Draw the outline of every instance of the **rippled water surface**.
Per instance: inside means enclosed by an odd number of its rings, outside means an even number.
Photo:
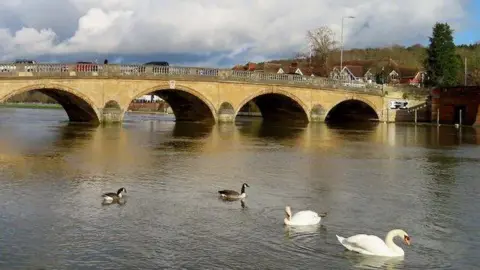
[[[67,124],[65,112],[57,110],[0,109],[0,269],[341,269],[364,268],[397,269],[479,269],[480,213],[479,148],[480,130],[465,127],[460,131],[450,127],[442,127],[384,124],[354,127],[335,127],[319,124],[302,127],[268,126],[258,121],[246,120],[233,125],[218,125],[211,127],[195,124],[177,124],[166,116],[128,115],[122,126],[94,127]],[[401,227],[412,236],[412,246],[400,245],[406,252],[405,259],[383,259],[358,255],[346,252],[334,235],[348,236],[359,233],[375,234],[383,238],[388,230]],[[293,212],[308,209],[327,214],[318,227],[300,229],[286,228],[283,223],[285,205],[291,205]],[[217,190],[225,188],[239,190],[243,182],[250,184],[244,204],[219,200]],[[100,194],[115,190],[124,186],[128,191],[124,204],[102,205]]]

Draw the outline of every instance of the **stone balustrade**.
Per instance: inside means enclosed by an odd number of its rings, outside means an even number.
[[[22,64],[0,63],[0,79],[5,78],[19,77],[52,78],[82,78],[91,77],[114,78],[149,79],[187,79],[203,81],[207,80],[228,81],[239,81],[251,83],[270,84],[285,84],[312,88],[327,89],[339,89],[357,92],[368,93],[374,95],[383,95],[382,86],[377,84],[365,83],[349,81],[343,81],[327,78],[285,74],[244,71],[240,71],[229,69],[203,68],[195,67],[158,66],[154,65],[118,64],[106,64],[108,65],[89,63],[66,64],[61,63],[57,64]]]

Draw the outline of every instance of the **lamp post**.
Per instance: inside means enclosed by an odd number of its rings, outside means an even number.
[[[352,16],[344,16],[342,17],[341,28],[341,51],[340,68],[340,72],[342,72],[343,66],[343,36],[344,20],[345,18],[352,19],[356,17]]]

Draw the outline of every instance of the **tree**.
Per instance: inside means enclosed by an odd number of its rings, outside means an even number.
[[[330,28],[326,26],[321,27],[307,32],[306,36],[308,44],[309,50],[307,53],[299,53],[296,57],[305,59],[309,61],[311,65],[321,69],[328,70],[328,61],[333,51],[337,49],[337,44],[334,38],[334,32]]]
[[[480,70],[476,69],[476,70],[471,71],[468,76],[468,83],[469,85],[480,86]]]
[[[427,76],[426,86],[453,86],[457,84],[457,78],[460,66],[456,52],[456,48],[453,39],[453,31],[447,23],[436,23],[433,29],[432,37],[429,38],[430,44],[427,50],[427,56],[424,63]]]

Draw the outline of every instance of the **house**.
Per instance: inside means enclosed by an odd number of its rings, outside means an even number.
[[[360,82],[369,81],[373,75],[370,71],[369,69],[365,71],[363,66],[362,66],[347,65],[343,66],[342,70],[340,70],[340,66],[335,66],[330,74],[330,78],[342,80],[353,81],[358,81]]]
[[[393,84],[406,84],[414,86],[420,86],[423,81],[425,76],[425,72],[420,70],[416,68],[406,67],[399,66],[394,69],[388,73],[387,80],[388,83]]]
[[[304,75],[299,67],[297,62],[294,62],[289,65],[290,66],[284,67],[280,67],[277,73],[281,74],[285,74],[298,75],[304,76]]]
[[[400,76],[397,71],[398,65],[395,61],[390,58],[386,58],[381,60],[367,60],[347,61],[343,62],[347,65],[354,64],[363,66],[365,71],[364,80],[379,83],[387,83],[393,80],[393,81],[398,80]]]
[[[340,68],[338,67],[334,67],[330,73],[329,76],[329,78],[334,79],[338,79],[336,80],[340,79],[341,76],[340,75],[341,71],[340,73]]]
[[[319,67],[314,67],[310,66],[308,62],[304,61],[296,61],[292,62],[284,61],[274,61],[270,62],[262,62],[258,64],[250,62],[244,65],[235,65],[231,70],[241,71],[245,71],[266,73],[270,73],[283,74],[304,76],[313,77],[317,76],[320,77],[324,74],[323,69]]]
[[[306,66],[308,67],[303,67],[302,66],[301,71],[303,75],[303,76],[318,77],[322,77],[323,70],[321,68],[315,67],[310,67]]]
[[[426,72],[424,71],[417,71],[413,77],[408,79],[408,84],[414,86],[420,87],[423,83],[425,80],[426,76]]]
[[[257,65],[256,72],[275,73],[280,74],[284,74],[304,76],[317,76],[321,73],[319,69],[312,67],[310,67],[305,64],[300,64],[296,62],[293,62],[289,64],[273,63],[268,62]]]
[[[257,64],[255,63],[250,62],[245,65],[235,65],[232,69],[232,70],[241,71],[255,71]]]
[[[353,80],[367,82],[376,82],[377,73],[378,67],[377,69],[378,61],[370,60],[350,60],[342,62],[342,69],[346,68],[343,77],[346,77],[347,80]],[[332,70],[329,77],[341,78],[340,71],[340,63],[337,63]]]
[[[243,65],[238,65],[240,64],[236,65],[232,68],[232,70],[239,71],[245,71],[245,66]]]
[[[386,58],[381,60],[351,60],[343,62],[343,66],[341,71],[338,64],[334,67],[330,73],[330,78],[354,81],[382,83],[395,84],[407,84],[415,86],[420,86],[424,79],[425,73],[417,68],[407,67],[399,65],[398,63],[390,58]]]
[[[365,72],[364,77],[365,81],[368,82],[375,82],[375,77],[376,73],[375,75],[370,68]]]
[[[255,71],[256,69],[256,63],[248,62],[246,67],[246,71]]]
[[[282,65],[277,63],[273,63],[265,62],[266,63],[261,63],[257,65],[256,66],[255,72],[274,73],[278,73],[282,66]]]
[[[394,69],[387,74],[387,83],[393,84],[397,84],[400,83],[400,74]]]

